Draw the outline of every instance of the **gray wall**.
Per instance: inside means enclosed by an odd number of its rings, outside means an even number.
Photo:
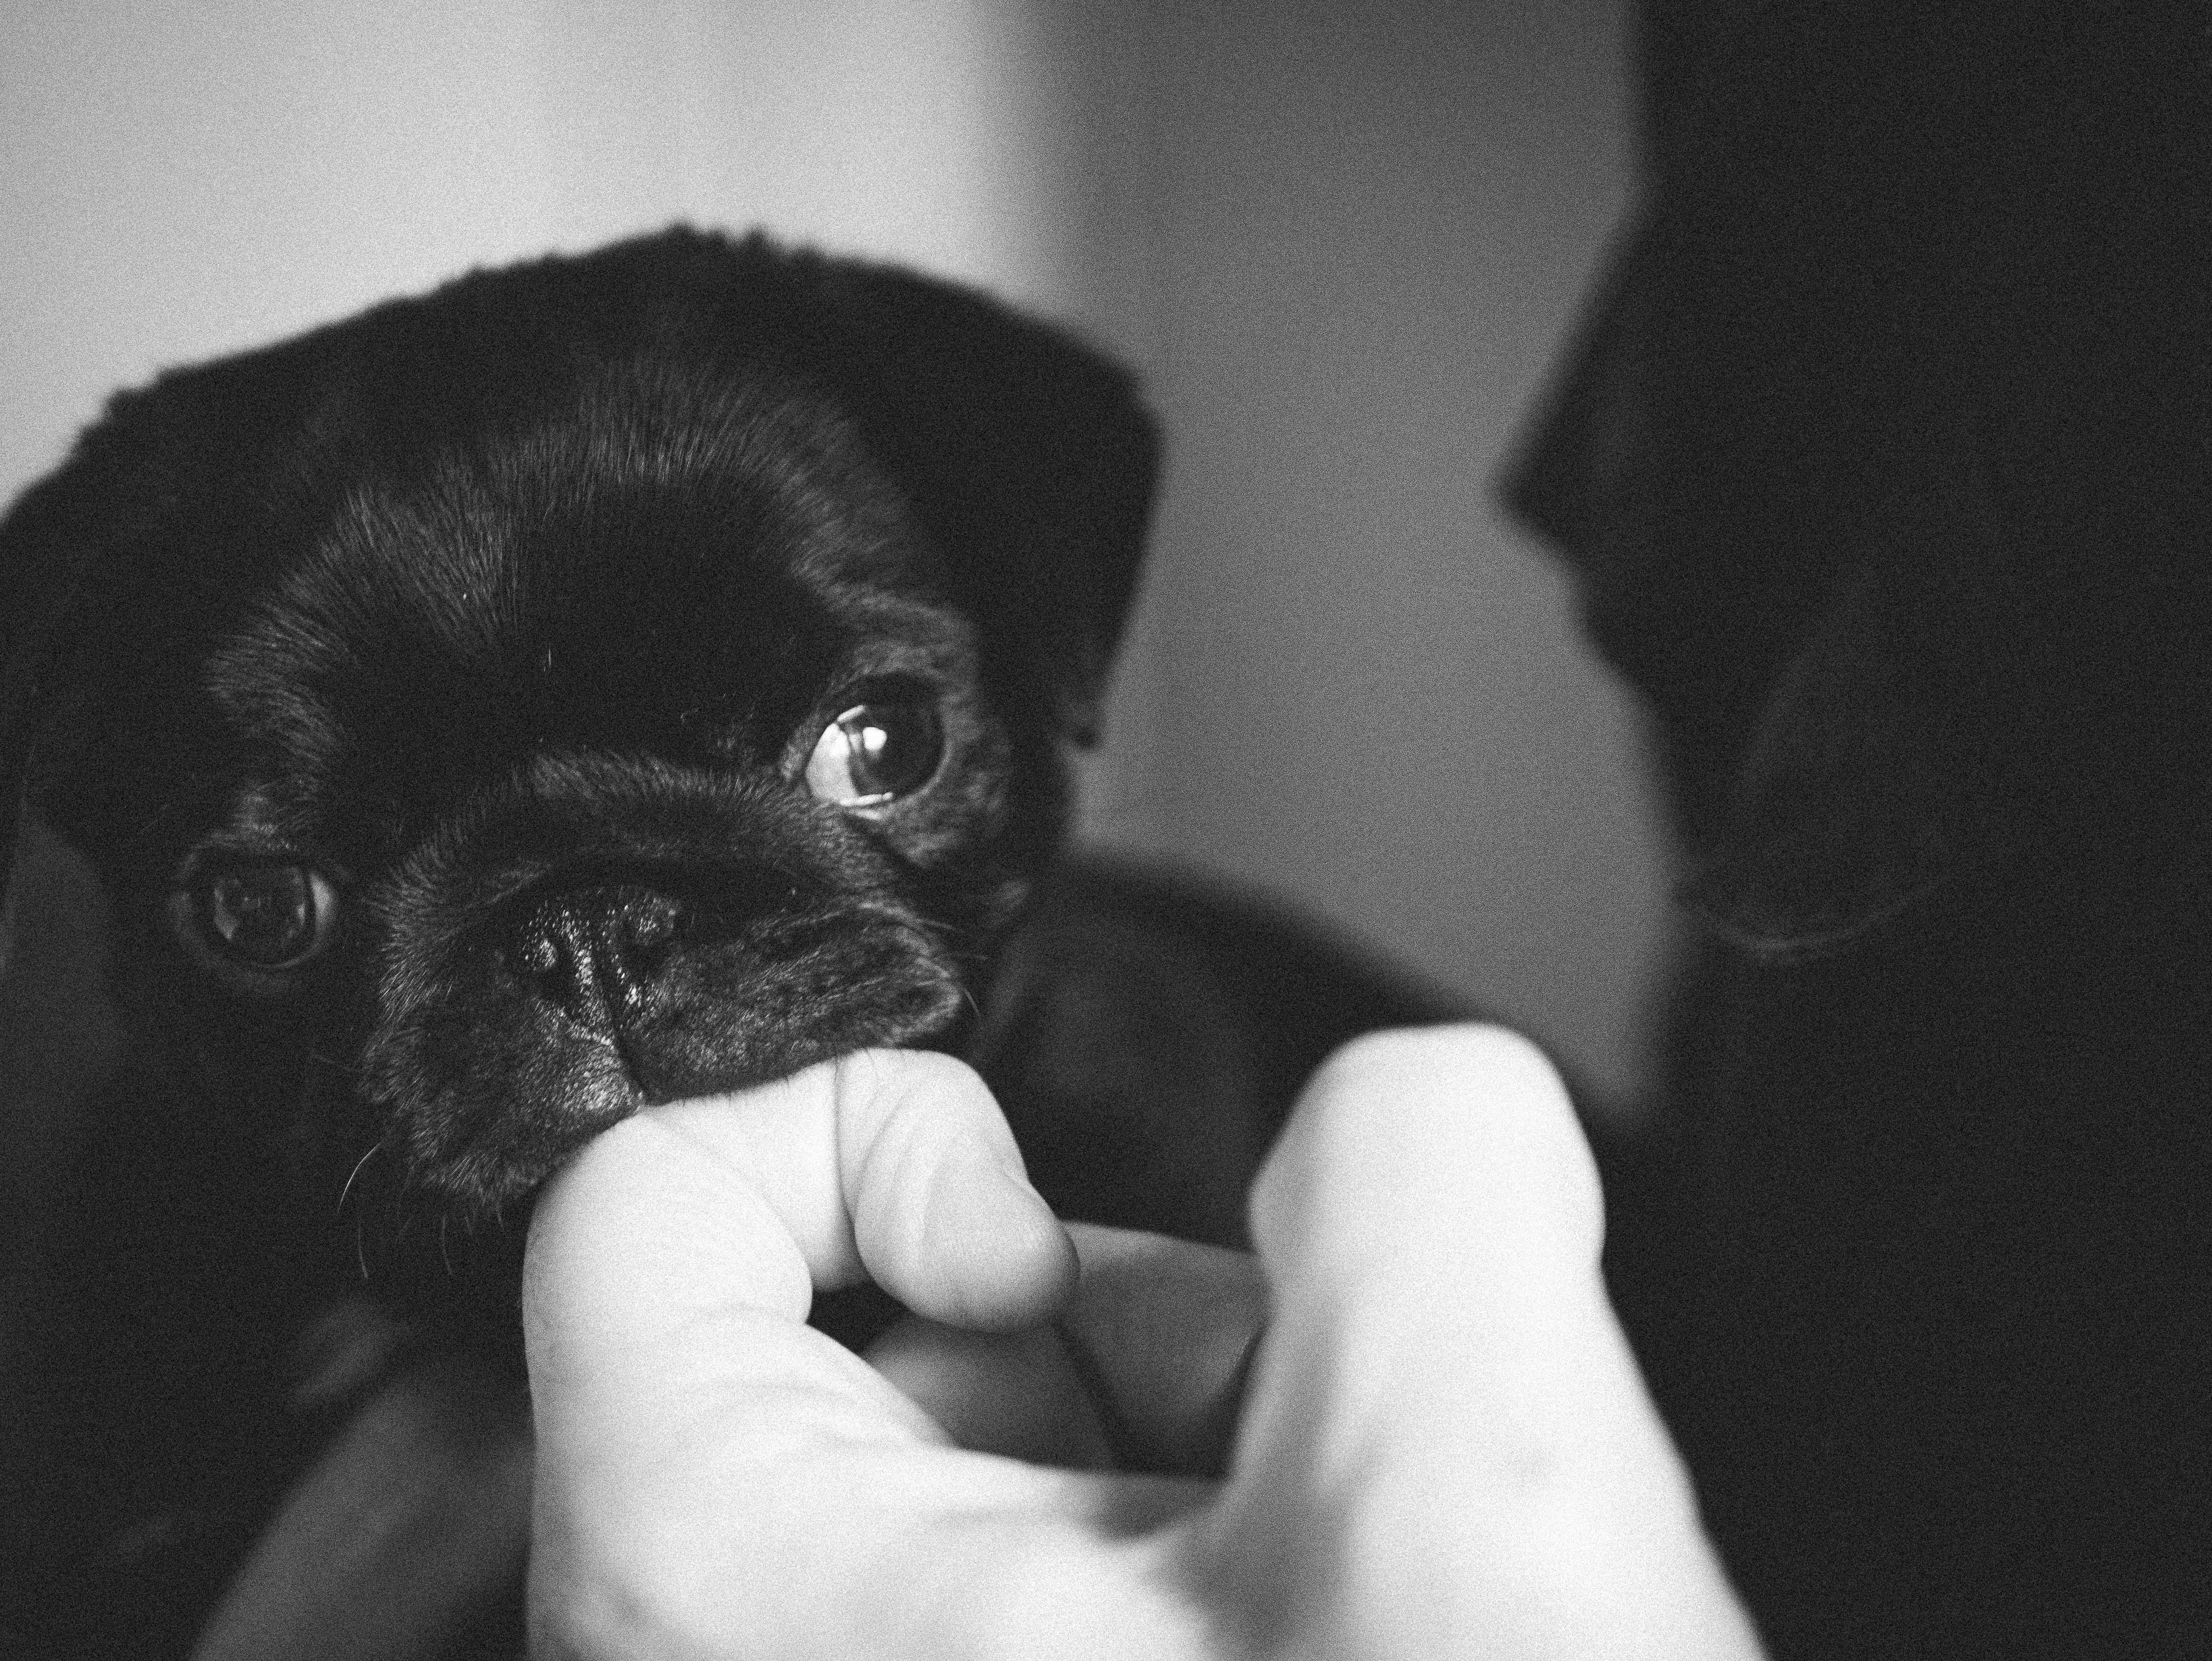
[[[0,40],[0,489],[49,466],[106,390],[165,365],[259,342],[463,269],[691,217],[914,260],[1077,320],[1139,366],[1170,429],[1171,469],[1150,581],[1117,690],[1109,747],[1087,770],[1091,834],[1220,871],[1304,904],[1531,1025],[1601,1082],[1631,1080],[1662,887],[1620,697],[1582,657],[1558,577],[1490,507],[1490,478],[1623,203],[1626,145],[1621,27],[1607,0],[1482,7],[1438,0],[1097,5],[1050,0],[435,3],[431,0],[147,7],[116,0],[28,0]]]
[[[1582,654],[1557,574],[1495,515],[1490,486],[1504,447],[1572,317],[1625,193],[1626,130],[1620,20],[1590,0],[1486,8],[1434,0],[1360,5],[1200,4],[1167,10],[1150,60],[1155,135],[1145,170],[1149,313],[1133,328],[1175,442],[1148,605],[1128,662],[1127,722],[1098,796],[1099,829],[1293,895],[1535,1029],[1603,1082],[1632,1077],[1662,888],[1621,698]]]

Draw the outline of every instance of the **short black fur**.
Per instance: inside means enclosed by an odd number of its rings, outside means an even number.
[[[0,525],[0,830],[13,837],[16,800],[91,866],[107,901],[109,986],[127,1031],[124,1068],[88,1105],[29,1257],[0,1262],[0,1652],[185,1655],[210,1614],[286,1626],[255,1652],[400,1656],[510,1653],[529,1447],[514,1300],[530,1194],[568,1153],[639,1104],[738,1086],[869,1044],[957,1049],[982,1069],[1046,1197],[1065,1214],[1241,1244],[1243,1190],[1293,1092],[1334,1044],[1370,1026],[1453,1013],[1261,910],[1058,854],[1067,802],[1065,751],[1094,735],[1103,678],[1133,587],[1156,467],[1156,436],[1126,374],[1069,338],[959,289],[899,271],[684,231],[490,274],[126,394]],[[866,1289],[820,1319],[851,1335],[884,1316]],[[306,1549],[313,1567],[256,1579],[260,1567]],[[362,1509],[405,1521],[363,1542]]]
[[[318,1432],[287,1348],[350,1287],[444,1342],[513,1345],[513,1276],[527,1196],[583,1139],[644,1103],[743,1086],[869,1044],[962,1046],[997,949],[1061,838],[1064,746],[1086,738],[1136,569],[1154,475],[1155,435],[1125,375],[1081,346],[970,294],[899,272],[680,230],[587,255],[479,275],[265,350],[180,372],[124,397],[0,527],[0,613],[9,619],[1,783],[90,861],[112,901],[111,982],[131,1037],[126,1073],[92,1109],[4,1383],[0,1462],[11,1495],[2,1631],[54,1649],[179,1651]],[[937,753],[906,794],[854,806],[809,787],[810,754],[841,712],[877,701],[923,710]],[[312,949],[290,967],[229,952],[214,923],[224,873],[313,871]]]

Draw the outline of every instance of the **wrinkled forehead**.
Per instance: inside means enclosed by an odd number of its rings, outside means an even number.
[[[281,756],[287,773],[313,785],[474,774],[535,747],[685,748],[708,733],[727,749],[748,727],[798,717],[839,664],[868,645],[881,672],[944,672],[969,653],[966,629],[942,602],[935,557],[898,492],[835,415],[788,389],[689,395],[633,381],[589,388],[561,416],[439,453],[404,476],[360,483],[208,662],[206,685],[236,736]]]

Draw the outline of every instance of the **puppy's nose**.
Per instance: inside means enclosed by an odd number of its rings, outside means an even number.
[[[546,898],[525,916],[511,957],[519,972],[535,983],[544,995],[581,1024],[618,1028],[633,1020],[653,1002],[667,947],[682,932],[687,918],[684,904],[669,895],[632,884],[573,890]]]

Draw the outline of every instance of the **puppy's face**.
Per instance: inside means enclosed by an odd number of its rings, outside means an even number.
[[[13,713],[34,804],[100,868],[118,913],[114,978],[144,1037],[180,1057],[210,1111],[246,1116],[287,1180],[333,1202],[353,1171],[469,1216],[522,1197],[584,1138],[643,1104],[758,1082],[861,1046],[955,1043],[994,945],[1058,836],[1060,743],[1079,729],[1127,592],[1149,482],[1150,435],[1117,376],[1055,337],[918,280],[680,236],[468,283],[283,349],[166,382],[88,439],[64,500],[33,496],[13,520],[18,571],[56,520],[81,546],[25,651],[51,665]],[[1057,399],[1066,429],[1040,451],[1036,425]]]
[[[204,1048],[261,1029],[221,1009],[297,1010],[317,1041],[295,1141],[378,1143],[422,1186],[455,1201],[497,1204],[534,1185],[580,1139],[641,1104],[763,1080],[854,1048],[943,1039],[963,1013],[963,983],[1011,913],[1043,846],[1016,826],[1015,737],[982,687],[974,628],[947,597],[926,533],[830,412],[802,394],[757,383],[689,395],[636,368],[613,374],[538,427],[434,459],[420,478],[362,481],[307,545],[237,598],[184,653],[196,669],[167,747],[196,757],[188,796],[142,857],[171,881],[161,910],[184,960],[168,972],[201,979]]]

